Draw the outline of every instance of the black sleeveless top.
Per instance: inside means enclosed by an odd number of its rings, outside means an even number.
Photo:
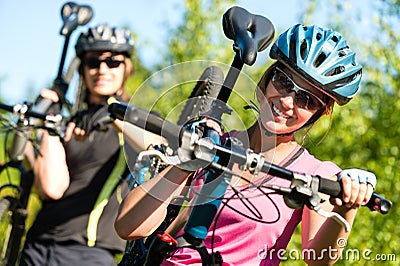
[[[117,130],[110,124],[104,127],[93,130],[84,141],[78,141],[73,138],[68,142],[64,144],[70,177],[70,185],[61,199],[44,201],[43,206],[29,232],[27,237],[29,241],[39,240],[61,242],[72,241],[88,246],[88,223],[90,214],[102,189],[117,163],[120,154],[120,142]],[[120,186],[114,186],[111,195],[98,220],[94,246],[107,249],[114,253],[123,251],[126,243],[115,233],[114,223],[120,201],[128,192],[127,182],[120,182]],[[81,113],[79,119],[86,119],[86,128],[91,129],[99,121],[107,116],[107,105],[96,105]]]

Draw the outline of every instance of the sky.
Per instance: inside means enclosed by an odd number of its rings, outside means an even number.
[[[17,0],[0,0],[0,22],[1,28],[0,51],[0,94],[7,104],[15,104],[26,100],[33,101],[42,89],[51,85],[52,81],[56,78],[65,37],[59,34],[62,25],[61,8],[68,1],[46,0],[29,1]],[[127,26],[138,35],[136,42],[138,54],[146,66],[154,65],[157,60],[157,50],[163,47],[167,33],[163,25],[166,21],[171,25],[176,25],[181,20],[183,0],[149,0],[145,1],[133,0],[117,0],[113,1],[88,0],[84,1],[71,1],[80,4],[91,5],[95,15],[86,26],[80,26],[71,34],[64,71],[75,55],[74,46],[79,33],[99,23],[108,23],[115,26]],[[271,20],[276,29],[285,29],[296,23],[302,1],[292,0],[279,1],[273,0],[242,0],[237,4],[252,13],[262,15]]]

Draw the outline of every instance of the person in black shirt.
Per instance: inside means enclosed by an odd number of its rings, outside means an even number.
[[[128,190],[126,182],[122,182],[121,177],[126,169],[126,162],[123,150],[123,139],[119,130],[108,118],[107,108],[110,101],[126,101],[125,82],[134,70],[130,59],[134,46],[129,31],[111,27],[105,24],[101,24],[79,35],[75,48],[77,56],[81,61],[79,69],[81,87],[78,91],[79,107],[76,113],[67,125],[64,140],[44,132],[41,142],[40,151],[34,163],[35,185],[43,201],[43,205],[27,235],[26,242],[21,256],[20,265],[115,265],[115,254],[124,252],[125,243],[115,232],[113,225],[120,202]],[[59,97],[52,91],[44,90],[41,95],[57,102]]]

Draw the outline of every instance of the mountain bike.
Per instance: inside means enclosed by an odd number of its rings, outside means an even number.
[[[0,165],[0,173],[4,173],[8,182],[0,186],[0,192],[14,190],[11,194],[0,195],[0,223],[2,235],[0,244],[2,265],[15,265],[18,259],[22,241],[25,231],[25,224],[28,213],[27,209],[29,197],[33,183],[33,172],[25,169],[23,164],[25,147],[28,140],[30,140],[30,134],[37,129],[45,129],[54,134],[60,134],[57,130],[61,127],[62,117],[59,115],[45,115],[50,113],[59,114],[64,103],[68,109],[70,105],[66,102],[65,95],[67,91],[71,77],[66,77],[63,73],[64,65],[71,35],[78,26],[87,24],[91,19],[93,15],[92,7],[85,5],[80,5],[73,2],[66,2],[61,9],[61,16],[63,23],[59,34],[65,37],[59,67],[51,89],[55,91],[60,98],[60,102],[55,104],[51,101],[40,96],[37,98],[34,104],[27,103],[12,105],[0,104],[0,109],[10,112],[18,117],[18,121],[14,124],[12,120],[1,116],[2,130],[5,130],[7,136],[13,132],[14,136],[10,151],[8,154],[10,160]],[[13,178],[10,169],[17,171],[18,179]]]
[[[271,41],[274,34],[274,30],[271,23],[263,17],[251,14],[242,8],[234,7],[224,14],[224,31],[228,38],[233,39],[239,38],[241,48],[234,45],[233,49],[236,51],[241,50],[248,50],[235,57],[229,69],[224,83],[224,72],[217,66],[213,65],[207,66],[197,81],[180,114],[176,123],[181,126],[194,119],[207,114],[212,109],[214,118],[230,111],[226,106],[220,105],[215,100],[221,91],[221,86],[228,88],[233,86],[243,65],[241,57],[245,60],[247,64],[251,65],[255,62],[256,56],[254,49],[261,51],[265,49]],[[178,144],[173,142],[178,131],[165,132],[169,141],[167,146],[163,145],[152,147],[152,150],[139,154],[130,176],[128,179],[131,189],[143,183],[146,175],[154,176],[168,165],[166,163],[153,157],[149,159],[149,153],[165,152],[170,147],[174,147]],[[126,248],[124,256],[119,264],[120,266],[129,265],[141,265],[146,256],[151,240],[157,236],[153,235],[146,239],[146,244],[144,239],[129,241]],[[184,198],[168,206],[167,217],[159,229],[164,230],[171,223],[178,213],[184,201]],[[161,135],[161,129],[157,126],[147,125],[151,127],[149,131],[154,131]],[[252,36],[250,39],[246,26],[252,27]],[[241,34],[234,33],[241,30]],[[191,73],[196,71],[191,69]],[[142,117],[146,117],[145,112]],[[233,11],[236,11],[233,17]]]
[[[23,164],[25,147],[28,141],[31,141],[31,136],[33,130],[40,129],[45,129],[54,134],[59,134],[58,130],[62,120],[62,115],[47,115],[34,112],[30,110],[32,105],[26,104],[17,104],[13,106],[0,103],[0,109],[11,113],[18,118],[16,124],[11,118],[0,117],[1,131],[5,132],[4,147],[7,148],[7,140],[9,135],[14,135],[8,154],[9,160],[0,165],[0,172],[6,181],[0,185],[0,212],[1,240],[0,244],[2,265],[15,265],[18,259],[23,237],[25,232],[25,224],[28,213],[27,209],[29,197],[33,183],[33,172],[30,170],[26,170]],[[19,177],[16,177],[10,169],[17,171]],[[38,121],[46,121],[46,123],[38,123]]]
[[[165,137],[168,141],[169,151],[159,149],[151,152],[145,151],[140,154],[160,159],[167,164],[178,165],[184,162],[193,161],[192,166],[197,169],[205,168],[205,183],[197,194],[196,202],[184,227],[184,234],[176,239],[164,232],[153,234],[150,246],[146,246],[145,253],[132,265],[158,265],[173,251],[180,248],[192,248],[199,252],[203,265],[222,265],[223,259],[221,255],[213,250],[210,255],[203,242],[214,218],[218,217],[217,211],[223,200],[230,200],[223,196],[232,177],[236,175],[232,170],[232,164],[236,163],[253,174],[262,172],[277,177],[291,181],[291,185],[287,187],[273,186],[266,184],[256,184],[247,179],[251,186],[263,193],[263,188],[267,188],[283,195],[288,206],[294,208],[305,206],[323,216],[332,218],[344,226],[345,230],[350,230],[350,226],[344,218],[333,212],[327,212],[321,209],[321,199],[317,192],[340,198],[341,192],[341,187],[339,182],[303,173],[297,173],[276,165],[264,161],[263,156],[241,146],[239,140],[230,137],[224,144],[220,143],[219,136],[212,130],[208,130],[201,121],[187,124],[188,126],[177,125],[133,105],[116,103],[109,106],[110,117],[120,119]],[[204,114],[211,116],[215,121],[220,121],[222,114],[231,112],[226,105],[228,98],[243,65],[251,63],[248,58],[254,59],[257,52],[269,44],[271,34],[261,34],[261,40],[259,32],[253,32],[254,29],[271,29],[271,23],[240,8],[234,7],[224,14],[224,30],[226,35],[234,41],[235,57],[229,72],[218,95],[211,105],[211,112]],[[375,192],[367,205],[370,209],[384,214],[388,213],[391,207],[391,202]],[[236,189],[237,194],[241,193]]]

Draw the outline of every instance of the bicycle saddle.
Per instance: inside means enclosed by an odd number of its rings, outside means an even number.
[[[257,52],[265,49],[272,42],[275,32],[274,27],[270,20],[262,16],[253,14],[242,8],[237,6],[234,6],[227,10],[223,16],[223,26],[224,34],[230,39],[234,41],[234,49],[239,51],[242,62],[248,65],[254,64],[257,56]]]

